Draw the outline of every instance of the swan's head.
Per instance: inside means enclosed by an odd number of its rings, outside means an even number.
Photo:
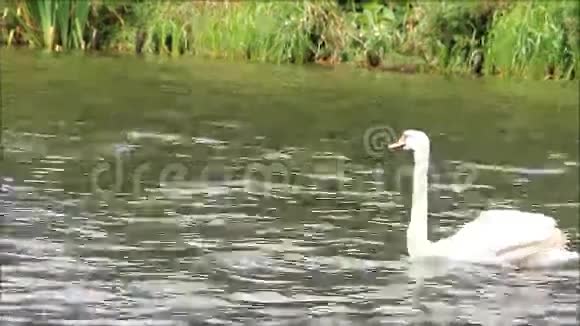
[[[409,150],[413,151],[416,158],[426,156],[428,157],[429,153],[430,145],[430,141],[427,135],[423,132],[419,130],[409,129],[405,130],[397,142],[389,145],[389,149],[400,149]]]

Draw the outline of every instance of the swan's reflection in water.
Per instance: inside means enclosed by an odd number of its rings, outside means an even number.
[[[491,325],[576,325],[577,311],[571,308],[577,300],[578,271],[576,266],[569,265],[543,269],[529,270],[516,270],[509,267],[490,266],[462,263],[442,258],[427,258],[410,262],[408,272],[410,279],[416,283],[412,291],[412,306],[417,312],[415,323],[434,323],[440,325],[454,324],[458,321],[462,324]],[[570,304],[568,309],[559,308],[563,303]]]

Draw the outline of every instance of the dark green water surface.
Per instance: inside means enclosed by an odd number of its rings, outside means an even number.
[[[0,196],[2,216],[2,322],[7,325],[408,325],[448,325],[577,325],[577,268],[520,272],[478,267],[414,266],[408,262],[405,244],[411,198],[411,156],[376,150],[407,128],[423,129],[431,137],[430,239],[445,238],[486,208],[503,207],[542,212],[554,216],[575,244],[578,237],[578,83],[457,79],[431,76],[379,74],[359,70],[314,68],[115,57],[67,56],[51,57],[30,52],[1,50],[3,154],[0,173],[8,190]],[[372,134],[374,126],[387,133]]]

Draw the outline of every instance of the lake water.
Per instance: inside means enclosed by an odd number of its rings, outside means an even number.
[[[518,271],[470,266],[446,266],[439,263],[409,264],[404,238],[409,216],[412,162],[408,153],[394,154],[381,150],[381,145],[409,128],[423,129],[431,137],[430,239],[445,238],[486,208],[503,207],[542,212],[555,217],[576,246],[578,237],[578,83],[526,82],[387,74],[341,68],[282,66],[116,57],[56,56],[2,49],[1,68],[3,148],[1,170],[5,190],[0,197],[2,216],[2,325],[540,325],[577,325],[578,273],[576,266],[540,271]]]

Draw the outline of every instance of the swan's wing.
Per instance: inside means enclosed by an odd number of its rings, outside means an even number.
[[[463,256],[497,257],[506,260],[515,260],[522,259],[541,250],[549,242],[554,238],[559,231],[553,218],[539,213],[531,213],[514,210],[491,210],[483,212],[476,220],[468,223],[454,235],[443,241],[446,247],[456,254]]]

